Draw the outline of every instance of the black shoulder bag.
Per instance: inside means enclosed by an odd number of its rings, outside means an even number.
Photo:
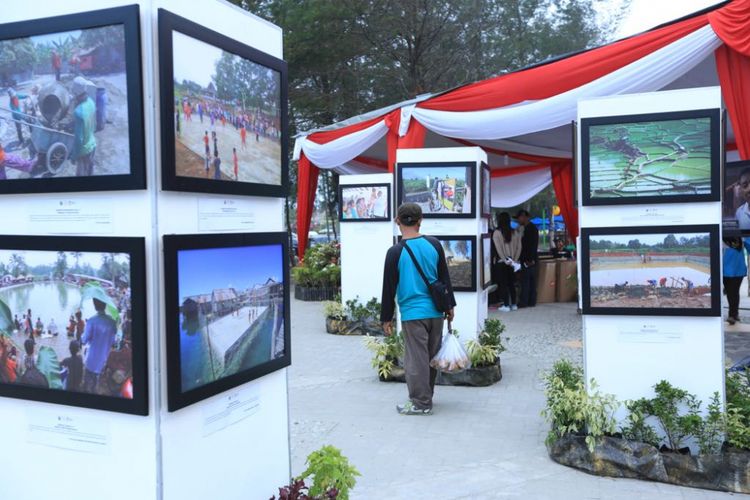
[[[451,295],[447,285],[439,280],[430,283],[427,278],[411,250],[404,240],[403,245],[410,256],[417,270],[427,287],[435,306],[438,311],[445,313],[451,308]]]

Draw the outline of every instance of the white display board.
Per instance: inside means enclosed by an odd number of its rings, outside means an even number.
[[[31,2],[24,0],[5,0],[0,22],[12,22],[134,4],[140,5],[145,134],[148,190],[99,193],[0,195],[0,209],[6,214],[2,234],[55,234],[141,236],[146,239],[149,388],[149,415],[145,417],[0,397],[0,418],[4,431],[2,471],[0,498],[59,498],[131,500],[207,498],[235,499],[268,498],[290,479],[289,429],[286,369],[281,370],[171,414],[166,412],[166,382],[161,251],[161,235],[172,233],[279,231],[284,229],[284,199],[161,192],[158,171],[160,167],[157,18],[157,9],[163,8],[276,57],[283,58],[281,29],[223,0],[182,1],[178,0],[78,0]],[[63,221],[47,226],[35,223],[29,215],[44,212],[51,203],[67,202],[108,215],[106,232],[75,221]],[[233,222],[212,220],[212,207],[227,200],[237,205],[242,215]],[[96,438],[88,446],[48,431],[58,422]],[[239,400],[246,410],[241,414],[226,409]]]
[[[594,377],[603,392],[614,394],[621,401],[653,395],[653,386],[661,380],[665,380],[696,395],[705,405],[716,390],[724,397],[724,370],[723,323],[721,317],[613,316],[599,316],[583,315],[584,363],[587,381]],[[721,224],[721,202],[603,206],[580,206],[582,199],[580,133],[579,127],[578,148],[578,166],[579,218],[581,227],[602,227]],[[578,107],[578,124],[583,118],[718,108],[722,105],[720,87],[703,88],[618,96],[580,101]],[[626,411],[621,408],[619,416],[623,417]]]
[[[348,300],[358,299],[362,304],[374,297],[380,302],[382,292],[383,268],[386,253],[393,243],[393,221],[389,221],[345,222],[340,223],[341,260],[341,292],[343,304]],[[391,188],[391,219],[395,218],[395,208],[393,204],[393,174],[345,175],[339,177],[340,186],[368,184],[388,184]]]
[[[475,196],[476,217],[469,219],[424,219],[420,232],[427,235],[450,235],[475,236],[477,240],[476,257],[477,292],[454,292],[457,304],[453,324],[463,342],[474,339],[482,328],[488,314],[487,307],[488,293],[481,287],[481,264],[478,250],[481,243],[481,235],[488,230],[486,219],[481,217],[479,187],[474,190]],[[449,148],[397,149],[397,164],[420,163],[475,162],[477,184],[481,183],[481,165],[487,163],[487,155],[480,147],[459,147]],[[393,235],[399,235],[398,227],[393,223]]]

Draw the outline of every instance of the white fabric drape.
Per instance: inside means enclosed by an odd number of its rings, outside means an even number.
[[[346,135],[325,144],[318,144],[304,137],[300,137],[296,140],[293,159],[298,161],[301,150],[313,164],[320,168],[329,169],[337,167],[355,158],[371,147],[386,134],[388,129],[383,119],[368,128]]]
[[[519,205],[538,193],[546,187],[552,182],[551,171],[550,167],[525,173],[504,177],[495,177],[491,178],[491,188],[492,196],[491,203],[493,207],[513,207]]]
[[[448,137],[473,140],[496,140],[550,129],[567,124],[576,118],[578,100],[602,96],[657,91],[687,72],[713,53],[722,43],[709,25],[700,29],[630,64],[585,85],[546,99],[499,108],[467,112],[454,112],[415,108],[411,115],[432,132]]]

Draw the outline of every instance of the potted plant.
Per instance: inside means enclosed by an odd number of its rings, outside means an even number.
[[[500,359],[500,354],[506,350],[502,342],[502,334],[505,330],[505,326],[499,319],[489,318],[484,321],[484,328],[478,335],[476,340],[472,339],[466,343],[466,350],[472,366],[463,371],[455,373],[439,373],[437,383],[441,385],[461,385],[479,387],[489,386],[501,380],[502,374]]]
[[[308,455],[306,462],[307,468],[300,476],[292,479],[289,485],[279,488],[279,500],[348,500],[350,490],[356,485],[356,477],[361,475],[357,469],[349,463],[348,459],[335,447],[328,445]],[[270,500],[276,500],[275,494]]]
[[[374,335],[379,336],[384,334],[382,327],[379,320],[381,306],[378,300],[374,297],[364,304],[360,303],[358,296],[357,298],[346,301],[346,306],[342,305],[340,301],[332,301],[324,303],[324,313],[326,317],[326,329],[328,333],[343,335]]]
[[[295,285],[295,298],[304,301],[313,301],[332,300],[339,292],[341,281],[341,269],[339,264],[340,254],[340,245],[335,242],[317,244],[307,249],[303,262],[291,269]]]
[[[405,348],[403,336],[403,332],[400,331],[387,337],[369,337],[365,339],[365,347],[373,353],[372,366],[377,370],[378,376],[381,381],[388,381],[405,382],[405,375],[402,360],[404,354]]]

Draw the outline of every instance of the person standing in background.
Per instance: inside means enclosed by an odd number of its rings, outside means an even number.
[[[523,228],[523,235],[521,239],[521,253],[519,258],[521,266],[521,294],[518,305],[519,308],[532,307],[536,306],[537,293],[538,255],[538,246],[539,236],[537,226],[531,222],[529,212],[521,208],[517,213],[516,218],[518,222]]]
[[[498,217],[498,228],[493,232],[492,237],[493,246],[498,256],[498,261],[494,264],[497,268],[498,286],[498,300],[502,303],[498,310],[502,312],[509,312],[517,309],[516,300],[515,275],[514,263],[518,263],[521,253],[521,233],[512,230],[510,215],[506,212],[501,212]]]
[[[750,240],[737,237],[726,237],[723,239],[725,246],[723,256],[723,279],[724,291],[727,297],[728,305],[728,313],[726,321],[732,326],[739,321],[739,313],[740,287],[744,278],[747,274],[747,268],[744,250],[750,251]]]
[[[76,177],[93,176],[94,156],[97,144],[94,134],[96,127],[96,106],[94,102],[88,95],[85,88],[91,83],[81,77],[77,77],[73,80],[72,91],[76,104],[74,112],[74,146],[70,156],[76,164]]]
[[[51,56],[51,64],[55,74],[55,79],[59,82],[61,78],[61,69],[62,61],[60,56],[56,50],[53,50]]]

